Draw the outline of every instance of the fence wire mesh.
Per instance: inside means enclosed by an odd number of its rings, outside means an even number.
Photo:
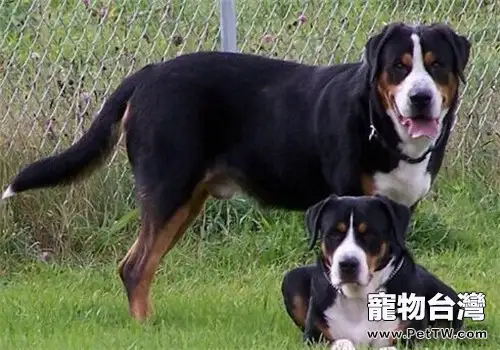
[[[50,1],[0,0],[0,149],[5,167],[1,174],[4,184],[18,166],[34,159],[60,150],[78,139],[88,127],[104,100],[124,76],[151,62],[165,60],[186,52],[220,49],[220,20],[219,1],[174,0],[170,1],[123,0],[119,1],[73,0]],[[270,0],[237,0],[237,44],[240,51],[317,64],[339,63],[359,59],[369,36],[391,21],[426,22],[446,21],[471,40],[473,48],[466,76],[469,84],[463,89],[458,121],[447,158],[447,164],[470,165],[471,161],[477,160],[491,167],[499,164],[498,117],[500,110],[500,98],[497,92],[497,84],[500,72],[500,5],[494,0],[422,0],[414,1],[379,0],[375,1],[341,0],[278,1]],[[113,167],[126,177],[127,168],[115,159]],[[116,155],[123,154],[123,146]]]

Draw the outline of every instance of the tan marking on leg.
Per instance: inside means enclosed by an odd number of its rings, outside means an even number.
[[[398,326],[393,330],[397,332],[402,331],[404,332],[408,326],[409,324],[408,322],[402,321],[398,324]],[[397,345],[398,338],[389,337],[389,342],[391,346],[393,346]]]
[[[189,214],[187,218],[180,227],[175,236],[172,242],[165,253],[165,254],[169,252],[184,235],[187,230],[191,224],[198,216],[203,210],[206,202],[210,194],[209,193],[204,186],[198,186],[200,187],[196,190],[190,203]]]
[[[293,298],[292,302],[293,308],[292,307],[292,312],[294,316],[294,320],[301,326],[304,327],[305,325],[305,321],[307,316],[307,312],[308,308],[306,303],[304,299],[299,295],[295,295]]]
[[[153,233],[155,236],[150,249],[145,249],[139,253],[139,266],[143,266],[140,273],[139,282],[132,292],[130,303],[130,310],[132,315],[138,320],[144,320],[151,314],[151,307],[149,299],[149,292],[151,283],[157,268],[161,260],[165,253],[170,247],[175,238],[177,232],[189,216],[189,206],[187,205],[180,208],[161,231]]]
[[[118,265],[118,270],[121,271],[122,271],[128,259],[133,255],[136,250],[139,243],[139,238],[137,238],[129,249],[126,254],[121,260]]]
[[[121,120],[121,129],[123,132],[124,128],[125,130],[126,124],[131,116],[130,106],[130,102],[129,104],[128,102],[124,113]]]
[[[138,284],[130,291],[129,306],[131,315],[139,321],[145,320],[151,314],[151,307],[149,299],[149,293],[151,284],[157,268],[165,254],[173,248],[173,247],[183,235],[191,223],[198,215],[208,197],[208,193],[205,188],[197,188],[193,193],[191,200],[186,204],[178,209],[164,227],[160,230],[144,225],[138,238],[120,264],[120,270],[123,270],[128,261],[134,264],[132,268],[138,271]]]
[[[332,338],[330,334],[330,330],[326,323],[322,321],[316,321],[315,324],[316,328],[320,331],[322,335],[328,342],[333,343],[334,339]]]

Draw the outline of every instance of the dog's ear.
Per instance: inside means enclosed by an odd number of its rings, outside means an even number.
[[[403,25],[399,21],[391,24],[387,25],[382,28],[381,32],[371,37],[368,41],[365,46],[365,61],[368,66],[369,70],[369,83],[372,84],[375,79],[379,69],[379,60],[381,51],[388,38],[393,34],[394,30]]]
[[[397,244],[403,249],[405,249],[406,234],[410,223],[411,217],[411,212],[410,208],[405,205],[396,202],[392,200],[385,196],[378,194],[374,196],[379,199],[382,203],[386,211],[389,215],[392,225],[394,229],[393,231]]]
[[[455,69],[457,74],[463,83],[466,83],[464,72],[466,66],[469,60],[470,55],[471,45],[470,41],[464,36],[458,34],[449,26],[445,24],[436,24],[432,27],[436,30],[447,40],[452,47],[455,59]]]
[[[323,210],[327,204],[331,202],[336,200],[336,196],[330,196],[308,208],[305,214],[306,229],[307,229],[310,238],[309,251],[313,248],[318,239],[322,236],[320,224]]]

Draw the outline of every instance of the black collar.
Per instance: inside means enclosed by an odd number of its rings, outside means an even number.
[[[382,136],[377,130],[374,124],[373,119],[373,114],[372,103],[370,99],[369,104],[369,111],[370,133],[368,139],[370,143],[374,138],[378,140],[381,145],[393,155],[397,158],[411,164],[417,164],[425,160],[428,154],[432,152],[438,148],[444,140],[444,136],[449,122],[446,117],[443,119],[443,123],[439,137],[435,144],[426,150],[423,155],[417,158],[413,158],[401,152],[400,150],[391,148]]]
[[[385,280],[379,288],[379,289],[386,286],[396,275],[401,269],[404,263],[405,259],[405,258],[404,254],[400,256],[399,261],[395,268],[389,276],[386,281]],[[397,261],[399,260],[395,260],[395,264]]]

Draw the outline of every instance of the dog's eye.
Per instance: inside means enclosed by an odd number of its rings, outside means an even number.
[[[341,239],[343,239],[345,237],[346,233],[343,231],[335,229],[334,229],[329,232],[329,237],[330,237],[336,240]]]
[[[346,235],[347,234],[343,231],[338,230],[334,230],[331,234],[336,237],[342,237]]]
[[[401,78],[406,75],[409,71],[410,70],[408,66],[407,66],[401,61],[396,61],[393,65],[392,72],[393,70],[393,74],[396,74],[396,76]]]
[[[368,232],[368,231],[362,236],[364,237],[364,241],[369,251],[375,251],[379,249],[380,243],[380,237],[376,234],[373,232]]]
[[[400,70],[406,70],[406,66],[401,62],[399,61],[394,63],[394,68]]]
[[[442,64],[438,61],[435,61],[431,64],[431,68],[434,69],[438,69],[442,68]]]

